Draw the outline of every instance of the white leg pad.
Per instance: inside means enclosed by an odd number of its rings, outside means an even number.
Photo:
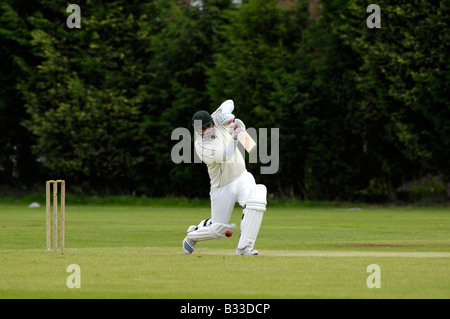
[[[237,247],[239,249],[243,249],[248,246],[253,249],[262,221],[263,215],[266,210],[267,200],[266,202],[267,190],[264,185],[258,184],[250,191],[249,197],[247,201],[246,207],[243,212],[244,212],[244,216],[241,222],[241,233],[239,241]]]
[[[199,241],[204,241],[208,240],[221,238],[225,236],[225,231],[228,229],[236,228],[235,224],[212,223],[208,219],[206,222],[202,221],[196,228],[191,231],[187,232],[187,238],[188,238],[196,242]]]

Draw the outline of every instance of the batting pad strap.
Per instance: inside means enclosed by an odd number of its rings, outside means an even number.
[[[246,205],[246,209],[259,211],[264,212],[266,211],[267,199],[266,201],[267,194],[267,190],[265,186],[266,185],[258,184],[254,186],[250,192]]]

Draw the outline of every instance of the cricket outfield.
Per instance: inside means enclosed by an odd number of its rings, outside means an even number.
[[[238,239],[238,227],[232,237],[198,243],[192,256],[184,254],[181,245],[188,226],[208,217],[210,213],[208,206],[190,207],[159,205],[139,205],[132,207],[124,205],[70,205],[69,200],[66,207],[66,248],[63,252],[45,251],[45,207],[33,208],[18,204],[0,204],[0,298],[76,298],[237,299],[367,298],[424,299],[450,299],[450,210],[446,207],[393,207],[385,208],[365,207],[361,209],[327,206],[310,207],[300,206],[268,206],[255,248],[259,250],[260,256],[235,256],[235,249]],[[68,288],[68,278],[73,273],[67,267],[74,264],[79,266],[78,277],[80,288]],[[236,205],[231,221],[239,225],[241,210]],[[375,264],[380,270],[374,274],[368,267]],[[377,279],[380,288],[368,288]],[[374,281],[368,277],[378,275]]]

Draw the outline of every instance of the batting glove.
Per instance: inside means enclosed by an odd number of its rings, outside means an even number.
[[[235,116],[231,113],[223,113],[217,116],[217,122],[221,125],[225,125],[234,120],[235,118]]]

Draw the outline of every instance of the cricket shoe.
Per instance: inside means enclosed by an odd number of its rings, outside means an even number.
[[[196,242],[186,237],[183,241],[183,249],[186,254],[191,254],[193,253]],[[188,228],[187,233],[188,233],[197,229],[197,226],[193,225]]]
[[[183,249],[186,254],[191,254],[193,253],[196,242],[186,237],[183,241]]]
[[[238,248],[236,248],[236,255],[258,255],[258,251],[253,249],[249,246],[246,246],[246,247],[242,249]]]

